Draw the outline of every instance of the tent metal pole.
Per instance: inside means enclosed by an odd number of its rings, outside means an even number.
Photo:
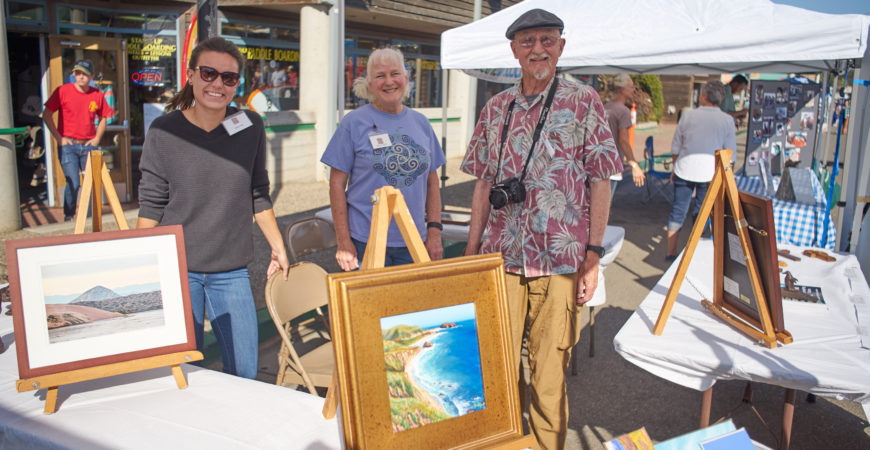
[[[822,88],[819,99],[819,111],[816,122],[816,138],[814,141],[813,149],[812,168],[813,172],[816,172],[818,168],[818,152],[821,145],[821,141],[823,137],[824,119],[826,115],[827,97],[829,73],[826,71],[824,74]]]
[[[448,70],[442,68],[442,87],[441,91],[442,111],[441,125],[442,131],[441,144],[446,160],[447,154],[447,105],[448,97],[447,93],[448,83]],[[446,168],[447,164],[445,163],[441,168],[441,197],[443,203],[444,195],[444,191],[446,187],[446,182],[448,178]],[[442,210],[444,205],[442,203]]]
[[[827,172],[827,163],[829,155],[829,140],[833,125],[830,120],[836,112],[833,106],[836,101],[836,87],[839,83],[839,75],[835,75],[833,78],[833,82],[830,86],[830,96],[826,92],[825,99],[826,108],[823,126],[826,126],[826,131],[824,136],[823,147],[820,160],[820,167]]]

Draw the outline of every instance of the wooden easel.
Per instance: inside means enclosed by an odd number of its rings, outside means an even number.
[[[80,369],[54,373],[16,381],[16,387],[19,392],[42,389],[46,389],[44,414],[53,414],[56,410],[58,388],[62,385],[161,367],[169,366],[179,389],[187,388],[187,382],[179,364],[203,360],[202,352],[191,350]],[[84,234],[87,211],[89,200],[93,200],[92,216],[94,232],[101,231],[101,184],[105,191],[120,230],[129,229],[107,168],[102,159],[102,151],[94,150],[89,153],[84,174],[81,191],[77,207],[74,234]]]
[[[365,270],[384,267],[386,253],[388,229],[391,219],[395,218],[400,231],[411,255],[415,263],[426,262],[430,261],[425,245],[415,226],[407,206],[400,191],[391,186],[385,186],[376,190],[371,199],[373,205],[371,228],[360,270]],[[330,419],[335,416],[338,400],[336,391],[338,384],[337,372],[333,371],[332,379],[328,388],[322,412],[324,418]]]
[[[102,157],[102,151],[93,149],[88,155],[75,216],[75,223],[74,234],[84,233],[88,206],[92,203],[92,232],[102,231],[102,190],[104,189],[113,214],[120,230],[125,230],[129,228],[108,170]]]
[[[50,374],[16,381],[16,387],[19,392],[42,389],[47,389],[44,410],[44,414],[53,414],[56,410],[56,404],[58,389],[61,385],[69,384],[127,373],[147,370],[159,367],[170,366],[179,389],[187,388],[187,383],[179,364],[198,361],[204,358],[199,351],[193,350],[163,355],[69,371]]]
[[[712,212],[714,251],[714,270],[713,303],[705,299],[701,303],[713,313],[736,328],[770,348],[777,348],[777,340],[786,344],[792,341],[790,334],[786,332],[777,333],[772,323],[758,268],[753,251],[748,228],[739,199],[738,191],[730,163],[732,151],[725,149],[717,151],[715,159],[716,169],[685,249],[653,330],[653,334],[661,335],[678,294],[704,227]],[[723,255],[725,242],[724,215],[726,200],[732,212],[756,302],[759,320],[754,319],[728,305],[723,299]]]

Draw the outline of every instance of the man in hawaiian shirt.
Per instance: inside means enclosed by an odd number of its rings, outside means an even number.
[[[540,446],[547,449],[564,449],[568,416],[565,373],[572,348],[578,340],[581,305],[590,300],[597,286],[599,257],[604,253],[601,245],[608,217],[610,201],[610,176],[623,170],[599,96],[592,88],[555,77],[556,64],[566,44],[561,35],[564,25],[558,17],[540,8],[523,13],[507,30],[506,35],[522,69],[522,79],[518,84],[496,95],[487,102],[476,126],[461,170],[478,178],[474,189],[470,227],[466,255],[501,252],[504,258],[514,354],[518,371],[522,381],[521,348],[525,325],[528,320],[528,360],[530,368],[530,425]],[[498,207],[498,199],[490,196],[491,187],[513,177],[521,178],[529,152],[533,152],[522,183],[526,193],[524,199]],[[545,120],[538,139],[533,145],[535,129],[542,114]],[[552,83],[558,83],[550,108],[545,108]]]

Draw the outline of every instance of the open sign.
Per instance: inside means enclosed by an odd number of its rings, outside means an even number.
[[[157,86],[164,85],[164,73],[162,69],[158,68],[145,68],[131,74],[131,81],[135,84],[146,86]]]

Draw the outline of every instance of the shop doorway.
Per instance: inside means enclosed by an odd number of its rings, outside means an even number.
[[[131,171],[131,160],[127,74],[126,41],[122,39],[85,36],[49,36],[49,53],[50,93],[63,84],[73,81],[71,77],[72,69],[76,61],[87,59],[93,63],[95,73],[91,84],[102,92],[108,103],[114,110],[114,114],[107,122],[107,128],[102,138],[103,159],[107,166],[119,199],[123,202],[129,202],[133,197],[133,187]],[[62,199],[65,182],[58,158],[58,143],[52,139],[52,154],[51,158],[54,169],[54,179],[55,199]]]
[[[18,175],[20,200],[21,204],[44,204],[48,202],[47,187],[47,172],[41,116],[42,108],[41,84],[40,37],[34,34],[7,32],[8,49],[15,49],[15,57],[9,57],[10,86],[14,128],[27,127],[27,131],[15,137],[16,152],[16,163]]]

